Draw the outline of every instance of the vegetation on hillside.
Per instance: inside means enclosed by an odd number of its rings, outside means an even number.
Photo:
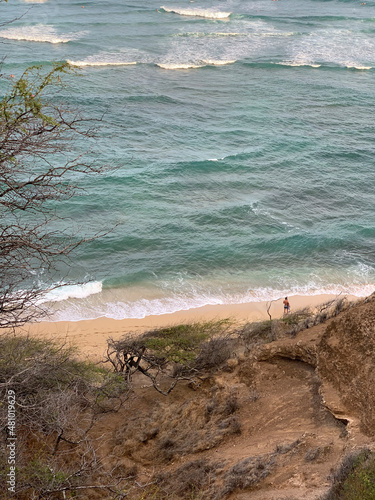
[[[195,378],[203,374],[219,368],[230,357],[233,346],[233,328],[228,320],[199,323],[183,324],[149,331],[132,339],[127,335],[119,340],[109,339],[106,361],[111,363],[116,373],[123,373],[129,383],[136,372],[150,379],[155,389],[163,395],[168,395],[176,386],[179,380],[188,380],[194,382]],[[163,378],[163,385],[159,382]]]
[[[321,500],[375,500],[375,454],[368,449],[364,449],[347,455],[333,477],[333,484],[328,494]]]
[[[128,396],[129,388],[123,378],[102,368],[95,364],[76,359],[74,349],[46,340],[35,339],[28,337],[3,335],[0,339],[0,418],[2,424],[3,438],[0,443],[1,464],[0,475],[2,484],[6,485],[10,468],[4,467],[10,458],[9,446],[15,444],[16,494],[17,499],[44,498],[62,498],[61,494],[71,494],[78,488],[83,490],[90,481],[96,483],[102,468],[96,457],[96,446],[90,436],[90,431],[103,414],[119,409]],[[9,404],[14,410],[14,426],[9,427]],[[101,486],[109,483],[106,477]]]

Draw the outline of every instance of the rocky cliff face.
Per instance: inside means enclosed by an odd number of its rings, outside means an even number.
[[[375,414],[374,410],[375,398],[375,296],[371,296],[365,302],[358,304],[346,311],[327,326],[317,347],[317,372],[322,384],[322,393],[327,406],[331,408],[334,414],[342,418],[346,418],[351,426],[359,425],[359,430],[370,437],[375,436]]]

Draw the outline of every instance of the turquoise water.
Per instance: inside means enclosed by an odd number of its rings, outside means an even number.
[[[374,180],[375,146],[375,2],[325,1],[262,0],[145,2],[49,0],[37,3],[16,1],[1,5],[2,20],[25,16],[0,29],[1,49],[7,56],[2,73],[17,75],[30,64],[50,65],[52,61],[68,60],[79,68],[80,75],[71,80],[65,99],[91,117],[104,116],[96,145],[96,158],[101,163],[120,167],[108,175],[84,179],[85,194],[59,206],[60,214],[69,217],[83,235],[116,226],[109,234],[80,248],[69,269],[70,280],[91,279],[90,284],[63,289],[53,297],[60,307],[55,319],[78,319],[105,316],[117,318],[140,317],[210,304],[235,303],[277,298],[287,294],[350,293],[364,296],[375,290],[375,213]]]

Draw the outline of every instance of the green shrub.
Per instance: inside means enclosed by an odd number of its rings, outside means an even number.
[[[366,449],[348,456],[344,459],[340,467],[333,478],[333,484],[329,492],[322,500],[375,500],[375,454]]]
[[[136,338],[130,339],[128,335],[119,340],[108,339],[107,361],[111,363],[116,373],[123,373],[129,382],[137,371],[151,379],[155,389],[166,396],[171,392],[179,379],[193,377],[219,368],[231,355],[230,337],[231,333],[231,323],[227,320],[198,323],[183,324],[149,331]],[[173,378],[169,387],[164,390],[159,386],[158,380],[163,374]]]

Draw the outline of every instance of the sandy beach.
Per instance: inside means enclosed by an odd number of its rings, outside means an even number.
[[[248,302],[250,303],[219,305],[211,305],[168,314],[148,316],[142,319],[128,319],[118,320],[107,318],[100,318],[92,320],[52,322],[42,322],[25,326],[22,331],[33,336],[39,336],[65,342],[71,345],[77,346],[82,356],[92,359],[100,359],[106,349],[106,342],[109,337],[118,339],[125,335],[135,335],[149,329],[185,323],[229,318],[238,323],[257,321],[269,319],[267,308],[270,302]],[[314,296],[290,296],[291,312],[307,307],[314,308],[319,305],[335,298],[335,295],[318,295]],[[278,300],[272,302],[269,311],[273,320],[283,315],[282,297]],[[351,301],[358,300],[358,297],[346,296]]]

